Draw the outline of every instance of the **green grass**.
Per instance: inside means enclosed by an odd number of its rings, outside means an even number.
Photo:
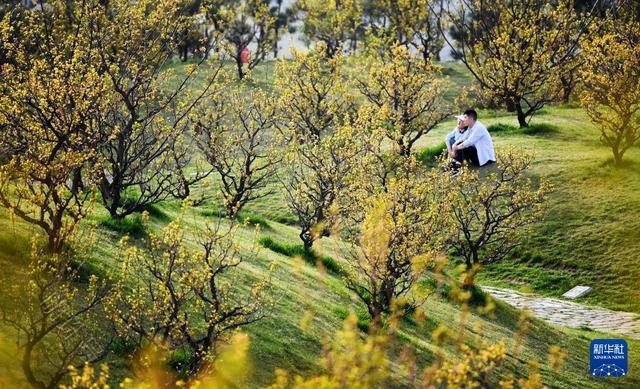
[[[275,252],[290,257],[299,257],[303,259],[308,263],[315,266],[320,264],[327,270],[337,275],[341,275],[344,274],[344,270],[340,266],[335,259],[329,256],[317,254],[312,248],[307,248],[300,244],[291,244],[281,243],[268,236],[266,236],[259,239],[258,243],[262,246]]]
[[[446,144],[443,142],[435,146],[426,147],[419,152],[417,156],[418,160],[422,162],[427,166],[431,166],[435,165],[438,159],[439,158],[446,153]]]
[[[636,287],[640,276],[637,260],[640,250],[640,147],[632,148],[626,157],[629,162],[623,169],[609,165],[610,151],[598,143],[598,130],[588,123],[584,111],[572,105],[549,108],[534,118],[529,129],[519,130],[515,116],[501,111],[480,111],[480,120],[489,127],[498,149],[513,145],[520,146],[536,154],[531,175],[551,181],[555,188],[549,199],[549,211],[534,227],[532,233],[508,259],[484,268],[478,277],[482,283],[513,287],[555,296],[578,284],[591,285],[595,290],[580,302],[640,312],[640,290]],[[358,326],[365,333],[370,325],[362,304],[345,286],[341,278],[343,243],[333,237],[321,239],[314,244],[312,253],[305,252],[299,240],[295,217],[288,211],[283,194],[279,191],[246,205],[239,218],[250,221],[239,228],[233,239],[246,258],[232,284],[248,295],[252,283],[268,274],[270,281],[269,296],[273,303],[264,319],[243,328],[250,338],[248,380],[253,388],[273,384],[275,369],[281,368],[306,377],[321,372],[322,343],[342,327],[342,321],[350,311],[358,315]],[[473,345],[481,339],[490,343],[505,340],[508,352],[507,359],[493,377],[494,382],[512,373],[519,377],[527,375],[526,360],[540,361],[543,382],[552,388],[640,387],[640,341],[629,339],[630,375],[621,379],[593,379],[588,374],[589,340],[608,336],[588,328],[574,329],[562,328],[534,319],[524,337],[524,348],[515,355],[519,312],[499,301],[493,314],[484,314],[473,309],[465,322],[459,325],[460,307],[452,303],[446,287],[426,300],[424,307],[427,317],[423,322],[411,316],[402,322],[391,356],[395,362],[405,345],[413,347],[419,369],[434,360],[437,350],[431,339],[432,332],[441,324],[455,333],[463,332],[466,343]],[[38,230],[2,212],[0,219],[0,262],[4,274],[16,284],[22,283],[27,263],[31,237],[40,234]],[[99,239],[90,259],[96,270],[119,265],[116,246],[123,234],[135,232],[138,227],[136,215],[118,224],[107,220],[105,211],[97,205],[95,210]],[[194,234],[203,231],[206,224],[212,222],[229,223],[218,211],[220,203],[213,200],[186,211],[184,222]],[[161,203],[146,210],[152,215],[146,230],[157,232],[180,213],[179,201]],[[119,343],[107,360],[114,385],[131,372],[127,356],[131,350],[129,345]],[[444,135],[455,126],[452,120],[439,126],[424,137],[419,144],[424,160],[434,160]],[[446,97],[452,98],[471,81],[460,64],[445,64],[445,73],[453,84]],[[546,354],[553,343],[569,353],[567,363],[558,371],[552,370]],[[268,84],[270,79],[271,65],[256,68],[257,78]],[[215,183],[205,179],[194,191],[198,193],[215,192]],[[171,363],[184,363],[189,357],[177,351],[171,358]],[[455,358],[460,352],[451,344],[445,344],[444,353]],[[16,359],[0,348],[0,361]],[[406,385],[394,374],[392,381],[394,388]],[[312,320],[303,328],[301,321],[312,312]],[[257,241],[263,246],[256,255],[251,255]],[[328,272],[321,271],[315,266],[319,258]],[[4,298],[0,288],[0,304],[10,304]],[[474,298],[480,301],[486,297],[478,292]],[[250,224],[261,224],[259,232]],[[394,372],[400,369],[394,362]]]
[[[268,219],[260,215],[252,213],[243,212],[239,212],[236,217],[238,222],[244,223],[249,225],[258,226],[265,230],[271,230]],[[201,212],[201,215],[205,217],[222,218],[226,217],[225,211],[218,209],[209,209]]]
[[[123,235],[128,235],[134,238],[140,238],[145,234],[146,230],[144,223],[140,214],[136,213],[119,219],[114,219],[107,215],[94,218],[98,223],[98,224],[109,230],[116,232]]]
[[[640,313],[640,290],[636,286],[640,276],[637,258],[640,251],[640,147],[634,147],[626,153],[626,166],[616,167],[611,164],[612,152],[599,142],[599,131],[589,122],[584,110],[570,106],[548,107],[546,113],[535,116],[529,128],[519,129],[514,116],[498,112],[480,111],[480,120],[489,128],[498,150],[508,146],[520,147],[536,156],[530,173],[534,179],[543,178],[552,182],[553,190],[548,199],[548,211],[543,219],[534,224],[532,233],[523,241],[521,246],[502,262],[489,265],[479,274],[479,280],[484,283],[535,292],[550,296],[559,296],[575,285],[588,285],[594,287],[594,292],[579,299],[584,303]],[[420,142],[420,147],[424,148],[436,146],[445,134],[456,125],[451,121],[439,126]]]

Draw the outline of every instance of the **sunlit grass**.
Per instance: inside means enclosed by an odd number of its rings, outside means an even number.
[[[549,179],[556,187],[549,199],[550,211],[535,227],[534,232],[508,260],[487,267],[479,274],[482,282],[528,289],[557,296],[578,283],[592,286],[596,289],[585,301],[613,308],[640,311],[640,292],[636,285],[640,277],[637,261],[640,248],[640,147],[633,148],[626,158],[631,162],[624,168],[609,166],[610,151],[598,143],[598,131],[588,123],[582,109],[571,107],[547,108],[544,113],[533,118],[531,130],[521,130],[514,127],[492,133],[498,148],[516,144],[537,155],[531,174]],[[300,247],[295,217],[288,211],[282,192],[278,192],[246,205],[239,217],[248,224],[238,229],[233,239],[247,259],[242,265],[239,277],[232,282],[248,293],[244,286],[265,275],[273,262],[276,266],[270,277],[272,304],[269,315],[244,329],[250,336],[250,363],[249,381],[256,387],[272,384],[276,367],[305,376],[318,374],[322,340],[341,328],[346,312],[358,312],[360,329],[366,331],[368,324],[362,312],[364,306],[348,291],[337,272],[324,272],[306,262],[303,256],[275,251],[259,245],[258,241],[268,237],[283,247]],[[605,335],[586,330],[561,329],[533,319],[522,354],[516,355],[510,351],[505,366],[499,369],[498,377],[514,371],[521,376],[526,374],[526,361],[535,359],[540,362],[545,383],[554,387],[600,387],[603,382],[587,376],[589,339]],[[394,354],[399,355],[403,345],[410,343],[415,349],[419,365],[423,366],[433,360],[435,350],[430,334],[440,323],[458,331],[459,309],[440,294],[433,294],[423,307],[427,317],[422,326],[412,319],[403,321]],[[6,274],[12,274],[17,283],[25,266],[30,240],[37,230],[19,221],[13,221],[3,212],[0,221],[0,261]],[[517,331],[518,312],[499,302],[493,314],[473,313],[464,326],[469,343],[473,343],[471,335],[476,334],[489,341],[507,340],[507,350],[513,350]],[[107,213],[96,203],[93,215],[82,228],[88,229],[91,221],[97,221],[98,238],[91,261],[108,269],[120,263],[115,246],[127,229],[115,228],[104,221]],[[194,190],[198,194],[211,194],[213,198],[183,213],[184,223],[192,232],[190,239],[195,249],[197,234],[203,232],[207,223],[230,224],[219,210],[214,179],[205,181]],[[151,217],[144,231],[157,231],[181,214],[179,201],[169,201],[147,209]],[[425,136],[418,146],[430,158],[436,155],[445,135],[454,125],[454,118]],[[334,259],[338,267],[344,267],[343,243],[332,237],[322,239],[313,246],[317,255]],[[546,357],[550,344],[557,344],[570,353],[566,367],[557,372],[550,369]],[[461,65],[447,65],[446,73],[456,86],[448,92],[447,98],[453,98],[470,80]],[[518,126],[513,114],[497,111],[480,111],[481,121],[487,125],[498,124]],[[107,361],[111,367],[113,383],[127,374],[128,362],[124,355],[112,354]],[[631,372],[640,369],[640,341],[630,341]],[[256,68],[256,80],[269,84],[273,63]],[[607,382],[610,386],[640,385],[639,379],[633,375],[622,380]],[[310,312],[313,317],[304,331],[299,324]],[[447,344],[446,353],[456,356],[457,350]]]

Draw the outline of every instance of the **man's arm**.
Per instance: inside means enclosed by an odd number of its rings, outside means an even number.
[[[472,146],[473,146],[485,135],[486,129],[482,127],[478,127],[478,128],[473,129],[473,131],[466,140],[465,140],[460,144],[453,149],[459,150]]]

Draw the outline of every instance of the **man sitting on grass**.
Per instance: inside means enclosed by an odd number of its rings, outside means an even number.
[[[464,112],[464,115],[457,116],[458,120],[458,126],[454,131],[465,126],[468,128],[463,137],[450,147],[448,146],[449,155],[456,166],[460,166],[465,159],[473,166],[483,166],[488,163],[496,161],[495,153],[492,139],[487,129],[481,122],[477,120],[478,115],[474,109],[469,109]]]

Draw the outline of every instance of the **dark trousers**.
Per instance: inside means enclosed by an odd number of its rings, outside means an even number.
[[[461,163],[464,161],[468,161],[473,166],[479,166],[479,162],[476,149],[473,145],[465,148],[461,150],[456,151],[454,159]]]

